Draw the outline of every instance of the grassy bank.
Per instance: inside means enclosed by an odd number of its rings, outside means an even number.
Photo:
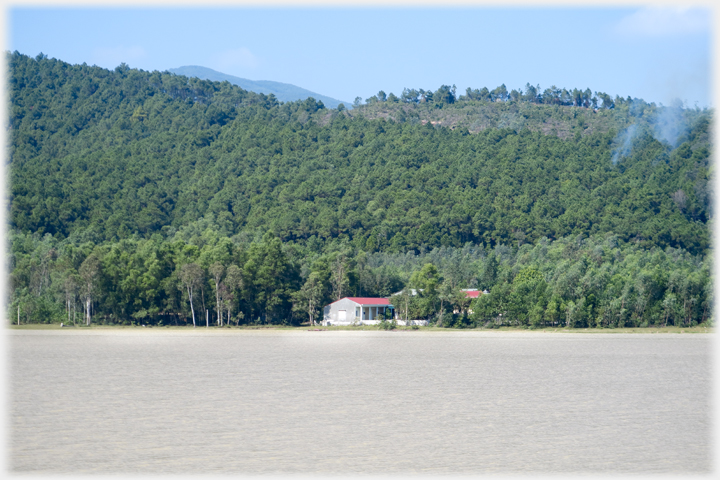
[[[477,331],[490,332],[520,332],[580,334],[584,333],[605,334],[631,333],[652,334],[685,334],[714,333],[714,329],[706,326],[683,327],[670,326],[666,327],[626,328],[589,328],[579,329],[557,328],[530,329],[511,327],[503,327],[495,329],[478,328],[474,329],[459,329],[432,327],[420,327],[416,329],[409,327],[398,327],[392,331],[443,332]],[[280,330],[297,331],[308,330],[337,331],[343,330],[350,331],[376,331],[381,330],[376,326],[365,325],[361,326],[339,326],[325,327],[319,326],[311,327],[306,325],[297,327],[272,325],[274,326],[247,326],[233,327],[198,326],[197,329],[209,329],[214,331],[223,330]],[[173,326],[151,327],[112,325],[94,325],[90,326],[66,327],[62,329],[93,330],[145,330],[149,328],[157,330],[192,330],[190,326]],[[8,325],[11,330],[61,330],[60,324],[25,324],[23,325]]]

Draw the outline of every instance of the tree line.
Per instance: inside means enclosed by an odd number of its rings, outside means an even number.
[[[537,104],[571,106],[589,108],[612,109],[617,104],[633,103],[633,99],[629,97],[625,99],[617,95],[615,98],[604,92],[594,92],[588,88],[584,89],[568,89],[551,86],[543,91],[539,85],[535,86],[527,83],[524,89],[516,89],[508,90],[504,83],[490,91],[486,86],[480,89],[468,87],[463,95],[458,95],[456,86],[441,85],[436,91],[411,88],[404,88],[399,97],[392,93],[387,94],[381,89],[377,94],[365,99],[365,104],[381,103],[385,102],[394,103],[419,104],[423,103],[436,104],[440,107],[458,102],[478,101],[493,102],[524,102]],[[357,96],[352,106],[356,108],[362,106],[362,98]]]
[[[712,297],[711,256],[695,256],[681,249],[642,248],[635,243],[622,243],[616,235],[572,236],[552,241],[546,238],[534,245],[484,247],[468,244],[461,248],[443,247],[403,254],[357,251],[348,243],[320,254],[300,245],[286,244],[269,233],[255,239],[227,238],[210,229],[191,242],[163,240],[158,234],[149,239],[133,238],[105,244],[76,244],[47,235],[12,233],[10,309],[13,323],[122,324],[216,326],[314,324],[322,319],[322,307],[345,296],[389,297],[401,318],[426,319],[438,326],[461,328],[511,326],[539,328],[545,326],[568,327],[690,326],[710,322]],[[474,299],[468,298],[464,290],[473,288],[489,292]]]

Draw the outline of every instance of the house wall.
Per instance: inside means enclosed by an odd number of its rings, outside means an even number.
[[[350,325],[356,322],[356,307],[360,307],[360,305],[348,299],[342,299],[324,307],[323,320],[322,324],[326,326],[330,324],[337,325]],[[345,311],[345,320],[341,319],[341,311]]]
[[[322,325],[341,325],[364,324],[372,325],[380,323],[383,312],[387,309],[393,308],[389,305],[373,306],[361,305],[349,299],[342,299],[324,307]],[[343,320],[343,311],[345,311]]]

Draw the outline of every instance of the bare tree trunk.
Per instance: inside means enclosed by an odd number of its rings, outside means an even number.
[[[206,328],[209,328],[209,310],[206,309]]]
[[[219,297],[219,282],[215,281],[216,289],[216,293],[217,313],[218,323],[221,327],[223,326],[222,313],[222,308]]]
[[[443,324],[443,318],[444,308],[443,310],[444,302],[442,298],[441,300],[439,320],[439,325],[437,326],[442,326]]]
[[[311,299],[309,302],[309,312],[310,325],[313,326],[315,325],[314,316],[314,303]]]
[[[17,323],[18,327],[20,324],[20,306],[18,303]]]
[[[86,298],[86,326],[90,326],[91,322],[91,313],[90,309],[91,305],[91,299],[88,295]]]
[[[191,306],[191,308],[193,323],[194,328],[196,328],[196,325],[195,316],[192,298],[192,295],[191,290],[188,286],[188,291],[189,299]]]

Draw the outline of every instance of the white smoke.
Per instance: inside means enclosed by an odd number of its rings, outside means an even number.
[[[658,114],[653,122],[654,130],[653,135],[658,141],[665,142],[675,149],[679,137],[687,130],[687,125],[683,113],[683,106],[682,102],[675,99],[669,107],[662,107],[658,110]]]
[[[671,102],[671,106],[666,107],[662,106],[656,108],[653,116],[645,115],[644,107],[638,102],[633,102],[629,110],[630,116],[635,122],[619,133],[614,141],[617,146],[611,159],[614,166],[622,158],[628,156],[631,152],[633,140],[642,132],[646,132],[652,135],[656,140],[673,148],[677,147],[679,139],[688,131],[688,123],[684,113],[683,102],[676,99]]]
[[[627,156],[630,152],[632,147],[632,143],[637,133],[637,124],[632,124],[617,136],[616,142],[621,145],[613,152],[612,162],[614,166],[621,158]]]

